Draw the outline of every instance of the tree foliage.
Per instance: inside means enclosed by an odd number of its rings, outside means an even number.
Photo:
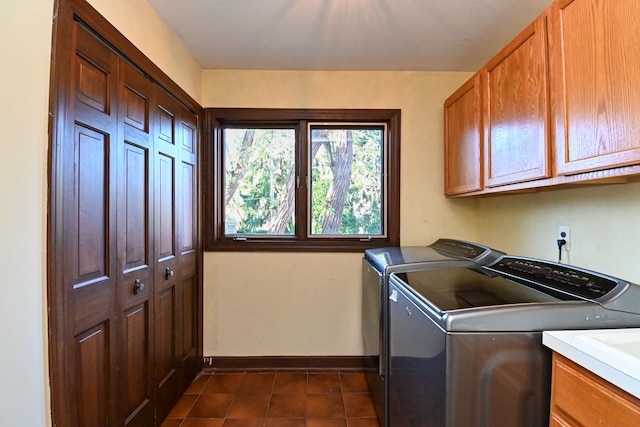
[[[313,129],[311,133],[310,160],[311,167],[310,220],[313,235],[379,235],[382,231],[382,167],[383,133],[380,128],[358,129],[325,127]],[[226,234],[295,234],[295,132],[291,129],[225,129],[225,218]]]
[[[382,134],[380,130],[320,129],[312,133],[313,144],[321,144],[322,148],[317,151],[312,160],[312,233],[320,235],[379,235],[381,231],[381,221],[380,210],[382,193],[381,188],[381,174]]]

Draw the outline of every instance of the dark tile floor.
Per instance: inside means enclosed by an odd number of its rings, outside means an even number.
[[[265,372],[224,373],[204,374],[193,383],[174,407],[161,427],[368,427],[379,427],[373,402],[369,392],[364,374],[355,372],[331,371],[269,371]]]

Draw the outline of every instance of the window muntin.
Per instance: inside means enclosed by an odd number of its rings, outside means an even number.
[[[206,109],[205,132],[203,148],[203,230],[205,250],[256,251],[361,251],[368,248],[399,245],[400,110],[258,109]],[[312,230],[312,163],[311,126],[340,128],[353,130],[363,128],[368,131],[382,129],[383,139],[381,150],[380,174],[371,179],[370,185],[380,189],[380,221],[366,220],[367,226],[360,228],[352,235],[354,228],[343,227],[340,235]],[[238,162],[249,160],[238,155],[239,147],[225,151],[225,132],[232,129],[276,130],[293,129],[296,133],[295,162],[295,181],[293,185],[294,211],[287,223],[283,234],[270,232],[264,217],[261,227],[248,228],[238,223],[239,214],[228,209],[225,198],[229,192],[227,186],[231,175]],[[366,212],[378,214],[371,206],[363,207],[361,202],[353,214],[363,218]],[[272,196],[261,198],[264,207],[272,201]],[[283,197],[284,192],[276,192],[275,199]],[[236,160],[229,160],[233,154]]]
[[[308,134],[310,160],[309,165],[309,237],[331,237],[329,238],[360,237],[374,238],[386,236],[386,225],[384,214],[386,210],[384,177],[386,144],[386,123],[364,124],[335,123],[327,124],[318,124],[310,123]]]

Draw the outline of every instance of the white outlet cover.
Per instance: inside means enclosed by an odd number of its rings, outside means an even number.
[[[568,242],[569,242],[570,238],[570,227],[568,226],[559,226],[558,233],[558,239],[562,239],[563,238]],[[562,234],[564,231],[565,235],[564,237],[562,235]]]

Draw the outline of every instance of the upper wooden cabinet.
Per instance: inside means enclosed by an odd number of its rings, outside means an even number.
[[[557,168],[559,175],[598,170],[640,163],[640,64],[640,3],[636,0],[558,0],[551,7],[550,49],[551,57],[551,92],[554,100],[552,114],[554,120]]]
[[[546,15],[542,15],[522,32],[485,66],[481,72],[484,83],[484,113],[485,151],[484,168],[487,188],[496,186],[549,177],[550,173],[548,142],[548,128],[547,49]]]
[[[483,184],[481,171],[482,157],[482,113],[480,74],[476,74],[446,100],[444,106],[445,128],[445,195],[452,195],[461,194],[482,190]]]
[[[547,10],[483,67],[472,83],[468,82],[445,102],[445,196],[456,197],[570,187],[576,184],[620,183],[640,180],[640,54],[640,2],[629,0],[556,0]],[[484,106],[481,115],[469,105],[479,102]],[[483,166],[476,176],[474,161]],[[483,149],[474,151],[473,147],[481,140]],[[477,126],[482,126],[482,134],[475,133]]]

